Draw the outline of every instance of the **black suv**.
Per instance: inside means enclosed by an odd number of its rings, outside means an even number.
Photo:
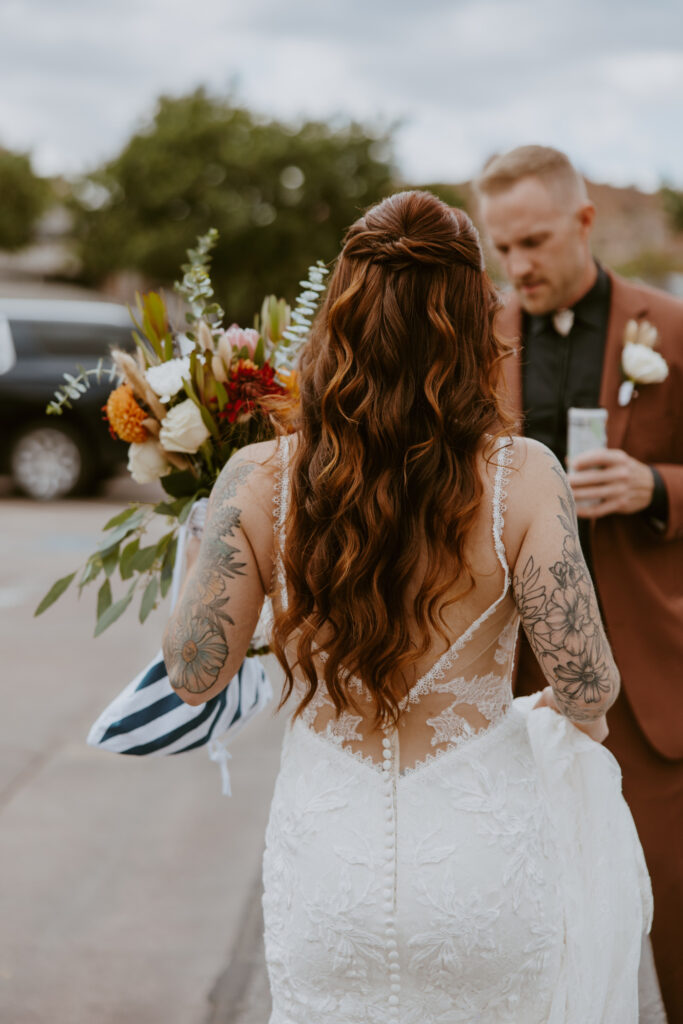
[[[109,349],[115,345],[130,350],[132,346],[130,315],[125,307],[104,302],[56,300],[0,299],[0,473],[9,473],[22,492],[36,499],[49,500],[92,491],[100,480],[110,476],[126,458],[128,446],[111,438],[102,416],[102,407],[114,385],[106,375],[99,385],[93,380],[92,387],[59,416],[45,414],[45,407],[63,382],[63,373],[78,374],[77,364],[86,369],[95,367],[102,356],[107,367]]]

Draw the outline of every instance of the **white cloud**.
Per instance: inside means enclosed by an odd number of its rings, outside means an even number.
[[[490,153],[531,140],[564,147],[586,173],[596,178],[655,187],[662,175],[680,182],[683,164],[677,130],[683,81],[683,51],[677,6],[672,0],[650,0],[646,13],[638,0],[597,5],[586,0],[457,0],[405,0],[287,0],[193,0],[121,0],[100,8],[85,0],[4,0],[0,55],[4,83],[0,96],[0,143],[32,151],[40,171],[77,173],[114,154],[151,110],[161,92],[179,94],[203,83],[221,93],[237,82],[238,97],[265,114],[293,119],[347,114],[380,124],[401,118],[396,147],[407,180],[459,180],[471,176]]]

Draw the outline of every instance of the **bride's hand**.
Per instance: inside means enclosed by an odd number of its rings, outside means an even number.
[[[589,722],[578,722],[570,720],[574,726],[595,741],[601,743],[607,738],[609,731],[605,714]],[[538,700],[534,706],[534,710],[541,707],[548,707],[560,714],[562,714],[561,710],[556,703],[552,688],[549,686],[544,688],[540,695]]]

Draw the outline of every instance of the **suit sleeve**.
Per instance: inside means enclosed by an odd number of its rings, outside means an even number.
[[[668,516],[665,529],[660,532],[661,541],[683,539],[683,465],[654,463],[654,467],[660,474],[666,488],[668,500]]]

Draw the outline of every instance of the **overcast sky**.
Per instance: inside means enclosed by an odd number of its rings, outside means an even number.
[[[0,0],[0,145],[31,151],[38,172],[80,174],[113,154],[153,112],[155,98],[162,93],[180,94],[204,82],[214,93],[232,91],[254,110],[284,118],[354,116],[379,125],[401,120],[396,137],[399,169],[411,183],[469,179],[491,153],[530,141],[555,145],[567,151],[582,171],[595,180],[655,188],[664,178],[683,187],[683,19],[679,0],[335,0],[112,0],[100,6],[95,0]]]

